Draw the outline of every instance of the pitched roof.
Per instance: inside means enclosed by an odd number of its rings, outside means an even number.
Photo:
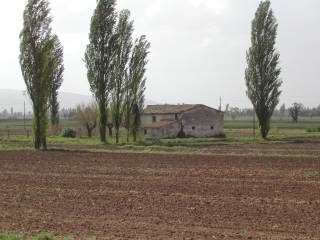
[[[198,105],[189,104],[175,105],[170,105],[167,104],[163,105],[151,105],[147,106],[145,110],[144,109],[144,114],[172,114],[181,113],[189,110],[193,108]]]
[[[145,115],[160,114],[158,115],[165,114],[179,114],[193,109],[196,107],[205,107],[209,108],[218,112],[222,112],[221,111],[204,105],[202,104],[189,104],[173,105],[166,104],[162,105],[149,105],[145,108],[144,113]]]

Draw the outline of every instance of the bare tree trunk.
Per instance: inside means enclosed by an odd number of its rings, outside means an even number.
[[[120,133],[118,132],[120,132],[119,128],[116,128],[115,132],[116,136],[116,144],[120,143],[119,142],[119,137]]]
[[[34,142],[34,146],[36,150],[39,150],[41,147],[41,122],[40,117],[38,111],[39,110],[35,110],[34,120],[33,126]]]
[[[42,143],[42,150],[47,151],[47,143],[45,134],[43,134]]]
[[[137,142],[137,134],[134,130],[133,135],[133,141],[136,142]]]
[[[107,114],[105,106],[105,104],[104,102],[99,104],[101,105],[99,106],[100,110],[100,119],[99,117],[100,125],[99,123],[100,129],[100,138],[101,142],[106,143],[106,132],[107,118]]]
[[[48,122],[46,110],[44,110],[43,110],[40,115],[41,132],[41,140],[42,150],[46,151],[47,149],[47,142],[46,138],[47,130],[47,124]],[[45,107],[43,108],[45,109]]]
[[[128,144],[130,140],[130,120],[128,119],[127,118],[126,123],[127,127],[126,125],[127,135],[127,140],[126,138]]]
[[[93,129],[89,128],[87,128],[88,136],[90,138],[92,138],[92,133]]]
[[[108,127],[109,132],[109,136],[112,137],[113,135],[113,129],[112,131],[113,127],[113,126],[109,124]]]

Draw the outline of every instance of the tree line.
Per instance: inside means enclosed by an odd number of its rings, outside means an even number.
[[[284,104],[283,104],[278,108],[273,111],[272,119],[281,120],[286,120],[290,119],[294,122],[298,122],[299,118],[300,117],[307,118],[311,119],[320,117],[320,105],[317,107],[309,107],[305,106],[301,103],[294,103],[288,107]],[[240,118],[252,118],[254,113],[255,114],[256,114],[253,108],[243,108],[235,107],[227,105],[224,111],[225,113],[225,117],[229,119],[236,120]]]
[[[98,123],[101,142],[107,142],[106,130],[110,121],[115,127],[116,142],[119,142],[120,128],[123,124],[127,130],[127,140],[130,134],[136,139],[144,103],[145,81],[145,75],[148,53],[150,44],[144,35],[133,41],[133,33],[134,27],[128,10],[116,11],[116,0],[98,0],[91,22],[88,46],[85,53],[85,62],[87,70],[87,75],[91,91],[95,97],[98,109]],[[53,34],[50,26],[52,19],[50,13],[48,0],[28,0],[24,15],[24,26],[20,36],[21,44],[20,62],[28,93],[33,103],[34,120],[33,124],[35,139],[35,148],[46,148],[46,132],[48,124],[47,116],[49,110],[50,112],[52,126],[58,124],[58,110],[57,92],[63,80],[63,50],[57,35]],[[251,45],[246,54],[247,66],[245,70],[245,82],[247,89],[246,93],[252,104],[254,112],[258,118],[261,136],[266,139],[270,130],[271,119],[280,101],[282,81],[281,77],[280,54],[276,47],[278,24],[269,0],[262,0],[259,5],[251,25]],[[303,109],[298,103],[288,110],[293,118]]]
[[[99,125],[100,138],[101,142],[107,143],[106,129],[110,120],[115,127],[116,142],[119,143],[120,128],[124,122],[127,133],[127,139],[132,134],[135,141],[141,124],[141,117],[145,99],[146,79],[145,74],[150,45],[145,35],[133,40],[134,24],[130,17],[130,10],[122,10],[118,13],[116,9],[116,0],[98,0],[91,21],[89,39],[89,43],[86,49],[84,58],[91,91],[97,101],[98,116],[98,124],[94,123],[90,128]],[[63,59],[63,48],[57,35],[53,33],[51,26],[52,20],[48,0],[28,0],[23,15],[23,28],[20,35],[20,64],[27,91],[33,106],[33,123],[34,145],[36,149],[47,149],[46,138],[50,115],[50,125],[56,128],[59,124],[59,112],[58,91],[63,81],[64,66]]]
[[[133,32],[133,23],[130,19],[130,12],[127,10],[122,10],[118,15],[115,10],[116,0],[99,0],[91,21],[89,41],[85,55],[85,60],[88,71],[88,78],[91,90],[97,101],[99,112],[99,118],[100,138],[101,142],[106,142],[106,131],[109,117],[111,117],[115,130],[116,143],[119,143],[120,131],[123,121],[127,130],[127,139],[132,132],[135,141],[141,124],[140,121],[144,105],[145,79],[148,52],[151,44],[142,36],[134,41],[132,36]],[[108,116],[108,108],[112,114]]]

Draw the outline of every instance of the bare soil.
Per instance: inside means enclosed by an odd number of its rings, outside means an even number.
[[[78,239],[95,236],[99,239],[275,239],[320,239],[320,155],[312,155],[308,157],[286,156],[246,156],[242,155],[218,156],[130,154],[39,152],[0,152],[0,232],[31,234],[42,232],[48,232],[60,235],[70,235]]]

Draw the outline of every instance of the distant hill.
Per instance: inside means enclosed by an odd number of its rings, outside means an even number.
[[[10,112],[11,108],[13,108],[14,112],[23,112],[24,100],[26,103],[26,112],[32,111],[32,107],[31,102],[28,96],[25,96],[23,91],[19,90],[4,90],[0,89],[0,111],[3,111],[5,109]],[[71,108],[75,107],[80,104],[87,104],[93,101],[94,101],[93,97],[89,95],[76,94],[74,93],[60,92],[59,97],[60,104],[60,108]],[[155,102],[146,100],[146,105],[152,104],[156,104]]]
[[[24,95],[24,92],[20,90],[0,90],[0,111],[2,111],[6,108],[9,112],[12,107],[15,113],[16,112],[22,112],[23,110],[24,100],[26,103],[26,110],[27,112],[32,110],[32,107],[31,102],[28,96]],[[79,104],[86,104],[93,100],[91,96],[78,94],[61,92],[59,95],[60,107],[63,108],[69,108],[77,106]]]

